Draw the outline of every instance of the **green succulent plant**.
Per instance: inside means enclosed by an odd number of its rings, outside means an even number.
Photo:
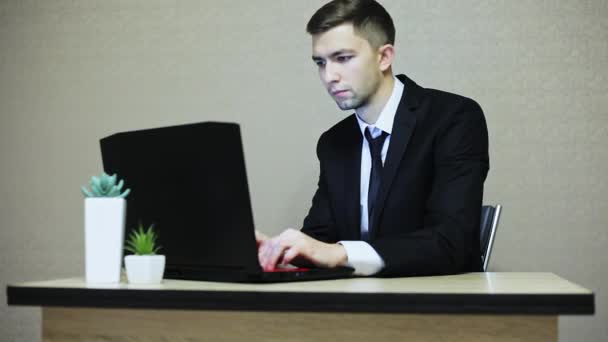
[[[116,183],[117,179],[117,175],[115,174],[111,176],[107,175],[104,171],[99,177],[93,176],[90,181],[90,191],[84,186],[81,187],[81,190],[85,197],[117,197],[124,198],[130,193],[130,189],[126,189],[125,191],[121,193],[124,183],[122,179],[117,185]]]
[[[145,231],[141,221],[137,230],[132,230],[126,243],[125,248],[128,251],[133,253],[137,255],[155,255],[157,251],[162,247],[156,246],[156,242],[157,236],[154,230],[154,223]]]

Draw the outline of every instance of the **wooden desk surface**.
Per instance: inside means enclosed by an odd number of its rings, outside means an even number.
[[[76,278],[14,284],[7,287],[8,305],[60,306],[69,307],[91,307],[217,310],[331,312],[471,313],[520,314],[594,314],[594,293],[551,273],[469,273],[448,276],[397,278],[359,278],[321,281],[263,284],[248,284],[190,281],[165,279],[162,284],[147,286],[126,284],[86,284],[82,278]]]

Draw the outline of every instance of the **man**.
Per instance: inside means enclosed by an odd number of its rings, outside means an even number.
[[[334,0],[319,9],[308,22],[307,30],[312,36],[313,57],[324,85],[341,110],[356,111],[321,135],[317,147],[320,170],[318,187],[301,231],[290,229],[271,239],[257,232],[260,265],[269,271],[279,264],[312,264],[321,267],[352,266],[358,275],[399,276],[445,274],[481,270],[479,238],[479,223],[484,181],[489,168],[487,128],[482,110],[473,100],[453,94],[421,87],[404,75],[393,77],[392,66],[395,56],[394,40],[395,31],[391,17],[381,5],[372,0]]]

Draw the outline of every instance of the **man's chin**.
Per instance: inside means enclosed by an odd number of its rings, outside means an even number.
[[[336,101],[337,106],[342,110],[350,110],[354,109],[358,107],[358,105],[355,101],[349,100],[345,101]]]

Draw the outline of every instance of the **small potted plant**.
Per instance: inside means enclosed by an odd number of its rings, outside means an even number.
[[[85,197],[85,278],[88,283],[118,283],[120,279],[120,271],[123,252],[124,230],[126,211],[126,202],[125,197],[130,193],[130,189],[122,190],[124,183],[121,179],[117,185],[117,175],[110,176],[104,173],[98,177],[93,176],[90,181],[90,190],[82,186],[81,190]]]
[[[151,225],[145,232],[143,226],[140,221],[138,229],[132,231],[125,245],[126,250],[135,254],[125,256],[125,264],[128,282],[138,284],[157,284],[161,283],[164,272],[165,264],[165,256],[156,254],[161,247],[156,245],[157,235],[154,230],[154,225]]]

